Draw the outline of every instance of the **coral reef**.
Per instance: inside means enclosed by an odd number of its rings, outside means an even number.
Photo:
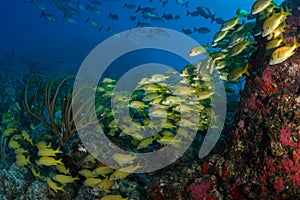
[[[8,90],[3,91],[11,96],[0,103],[6,106],[10,100],[13,104],[9,110],[2,111],[1,159],[6,163],[0,171],[0,199],[99,199],[109,194],[119,198],[164,200],[169,199],[191,199],[195,200],[208,199],[295,199],[299,198],[300,178],[300,58],[297,42],[299,38],[299,6],[292,0],[286,2],[292,13],[274,5],[262,15],[257,15],[257,23],[238,23],[240,16],[235,17],[222,25],[221,32],[226,31],[223,44],[218,37],[214,44],[218,48],[223,47],[222,51],[212,49],[208,50],[212,58],[207,58],[196,64],[187,65],[180,75],[180,82],[192,84],[191,89],[182,84],[173,87],[179,99],[168,90],[166,80],[178,81],[178,77],[171,73],[167,76],[157,74],[142,80],[140,86],[133,94],[123,93],[113,94],[117,81],[106,77],[96,89],[96,112],[99,122],[105,133],[112,141],[128,150],[145,153],[161,148],[169,144],[181,146],[181,140],[174,140],[182,113],[189,114],[193,112],[190,95],[195,93],[200,100],[196,112],[201,113],[201,119],[195,122],[186,120],[180,124],[185,130],[183,137],[189,138],[192,125],[196,124],[199,130],[193,143],[181,158],[168,167],[150,173],[140,174],[133,173],[140,165],[134,162],[136,157],[116,153],[112,156],[119,168],[130,167],[132,173],[124,173],[100,162],[95,158],[103,149],[91,153],[82,145],[76,131],[96,121],[90,119],[88,102],[84,102],[78,113],[74,113],[71,107],[71,100],[77,95],[85,95],[84,88],[71,94],[68,81],[73,78],[67,77],[53,78],[35,74],[29,77],[22,101],[22,112],[12,98],[18,91],[7,81]],[[240,98],[230,86],[226,88],[229,99],[228,104],[231,117],[235,116],[235,121],[227,120],[223,135],[211,154],[202,160],[197,159],[196,155],[211,121],[217,118],[213,112],[210,98],[214,93],[217,84],[213,81],[215,63],[220,76],[230,84],[240,85],[240,79],[245,74],[249,76]],[[135,129],[131,127],[132,123],[142,126],[149,124],[151,113],[153,118],[168,115],[160,131],[152,137],[146,139]],[[119,109],[118,114],[128,132],[123,131],[118,125],[118,121],[113,119],[113,112],[109,105],[112,97],[119,103],[128,105],[132,116],[125,116],[125,110]],[[276,39],[273,25],[279,17],[283,26],[280,39]],[[73,116],[81,117],[81,127],[75,128]],[[241,42],[231,41],[230,37],[235,33],[234,27],[243,31],[234,36]],[[276,42],[274,49],[270,50],[265,47],[271,38]],[[20,122],[23,111],[32,116]],[[154,113],[149,111],[153,104],[158,106]],[[252,32],[258,27],[262,27],[260,34]],[[94,139],[89,133],[85,133],[88,141]],[[264,23],[265,16],[272,23]],[[231,42],[232,48],[230,53],[227,47]],[[268,33],[270,29],[274,30],[274,34]],[[183,96],[190,96],[187,101]],[[235,109],[239,103],[239,110]]]
[[[236,115],[234,124],[220,153],[206,157],[202,163],[203,168],[198,173],[193,180],[192,185],[186,185],[187,190],[191,192],[191,199],[216,199],[220,198],[217,194],[212,197],[208,197],[211,188],[207,187],[210,183],[221,195],[221,199],[299,199],[299,182],[300,178],[299,163],[300,134],[299,129],[299,87],[300,83],[299,58],[299,50],[285,61],[275,65],[269,66],[270,52],[264,50],[267,41],[260,36],[256,36],[258,50],[249,58],[249,69],[250,75],[247,79],[246,85],[241,95],[241,102],[240,107]],[[298,4],[294,1],[286,1],[293,14],[293,22],[286,20],[290,27],[283,33],[287,43],[293,45],[293,36],[299,41],[299,24],[297,22],[299,15]],[[151,191],[159,191],[163,188],[158,186],[161,179],[152,184],[157,186]],[[166,194],[160,197],[162,199],[172,199],[177,198],[174,191],[174,196],[170,197]],[[210,179],[201,180],[208,175],[217,178],[207,182]],[[182,171],[173,173],[172,177],[176,177]],[[198,194],[201,190],[204,193]]]

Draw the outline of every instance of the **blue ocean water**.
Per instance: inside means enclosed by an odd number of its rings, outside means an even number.
[[[187,10],[191,12],[195,10],[197,6],[208,7],[216,14],[216,17],[221,17],[226,20],[233,16],[238,8],[250,10],[254,0],[222,0],[206,1],[202,0],[196,1],[190,1],[187,7],[178,5],[175,1],[168,0],[164,8],[160,0],[149,1],[137,1],[105,0],[98,6],[100,14],[98,14],[88,9],[74,16],[75,23],[73,24],[64,19],[64,11],[53,4],[60,1],[35,0],[31,1],[19,0],[12,1],[1,1],[0,6],[1,10],[0,14],[1,34],[0,42],[1,44],[0,49],[1,55],[7,55],[11,61],[16,60],[10,63],[10,68],[16,68],[20,71],[27,73],[34,68],[34,70],[45,73],[58,72],[76,73],[81,63],[88,53],[97,45],[104,40],[119,32],[135,28],[138,22],[146,22],[154,26],[169,28],[180,32],[183,28],[193,30],[193,27],[206,27],[212,31],[205,34],[194,33],[189,36],[201,44],[204,45],[211,42],[215,33],[219,30],[221,25],[214,22],[201,16],[194,17],[190,16],[186,16]],[[136,13],[138,6],[145,7],[153,7],[160,17],[164,14],[180,15],[180,19],[176,20],[164,20],[164,23],[157,23],[147,19],[143,19],[140,13]],[[88,18],[96,20],[103,26],[101,31],[92,28],[86,21]],[[130,55],[134,57],[127,58],[128,62],[134,60],[138,63],[142,57],[142,62],[146,62],[145,57],[153,57],[144,52],[144,56]],[[50,22],[41,17],[42,12],[49,13],[56,18],[55,22]],[[166,55],[162,56],[159,52],[155,57],[159,60],[175,60]],[[85,7],[92,2],[86,1],[68,1]],[[136,5],[134,9],[123,8],[125,3]],[[118,20],[114,20],[108,17],[110,13],[118,15]],[[136,20],[131,21],[129,16],[136,16]],[[119,68],[124,68],[128,63],[123,63]]]

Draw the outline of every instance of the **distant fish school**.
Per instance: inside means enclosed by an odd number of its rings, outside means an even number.
[[[137,21],[134,27],[150,27],[159,25],[164,24],[168,21],[185,19],[183,17],[201,17],[211,21],[211,23],[223,24],[226,21],[221,17],[217,17],[213,10],[207,7],[197,6],[194,10],[190,10],[189,5],[189,1],[183,0],[176,0],[176,5],[181,8],[186,10],[186,16],[182,16],[178,14],[172,13],[158,13],[155,7],[144,6],[125,2],[122,8],[133,12],[129,17],[129,22]],[[108,30],[114,30],[109,26],[113,26],[113,24],[109,24],[107,28],[96,15],[102,16],[102,11],[106,9],[104,3],[100,1],[96,0],[91,0],[86,3],[82,3],[71,0],[67,1],[55,0],[48,1],[53,4],[57,9],[61,11],[63,15],[63,19],[67,22],[71,24],[76,24],[82,22],[82,19],[80,19],[80,15],[84,13],[88,15],[83,21],[87,24],[93,29],[100,31],[112,32]],[[42,11],[40,17],[49,22],[55,22],[59,17],[48,11],[47,6],[42,1],[36,0],[26,1],[33,5],[37,8]],[[208,27],[190,28],[185,27],[181,29],[182,33],[189,35],[198,33],[199,34],[206,34],[212,32]],[[124,20],[124,16],[120,16],[119,17],[120,13],[114,13],[110,12],[106,17],[108,19],[114,21]],[[163,9],[169,4],[169,0],[160,0],[161,6]],[[149,0],[150,5],[153,1]]]

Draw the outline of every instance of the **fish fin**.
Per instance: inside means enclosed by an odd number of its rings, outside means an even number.
[[[76,180],[80,180],[80,177],[79,179],[78,175],[73,179]]]
[[[185,3],[186,8],[188,8],[189,1]]]
[[[33,142],[32,137],[29,141],[32,146],[33,146]]]
[[[294,36],[294,46],[296,46],[296,48],[300,47],[300,43],[298,43],[297,38],[298,37]]]
[[[197,31],[197,28],[194,26],[193,34],[194,33]]]
[[[245,75],[250,76],[250,74],[248,70],[249,64],[248,62],[245,67],[244,74],[247,74]]]
[[[141,10],[141,6],[139,5],[136,11],[136,13],[140,11]]]
[[[213,23],[214,22],[216,18],[215,19],[216,14],[215,14],[211,16],[211,23]]]
[[[58,146],[58,148],[54,151],[57,153],[64,153],[60,150],[60,146]]]
[[[26,161],[28,161],[28,164],[31,164],[30,159],[30,155],[28,155],[28,158],[27,156]]]
[[[190,15],[191,14],[189,10],[187,10],[186,16]]]
[[[58,163],[63,165],[65,163],[62,162],[62,158],[61,158],[57,161]]]

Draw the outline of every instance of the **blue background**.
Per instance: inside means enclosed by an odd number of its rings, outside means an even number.
[[[1,11],[0,16],[1,33],[0,42],[0,54],[2,62],[7,66],[4,67],[14,68],[27,74],[33,65],[35,70],[45,73],[59,72],[76,73],[86,55],[96,46],[102,41],[109,37],[114,33],[120,32],[131,28],[135,28],[138,20],[144,22],[148,22],[152,25],[169,28],[180,31],[184,28],[188,28],[193,30],[193,26],[200,27],[204,26],[210,28],[211,32],[207,34],[201,34],[197,33],[190,35],[195,40],[204,45],[211,42],[215,33],[221,28],[219,24],[209,22],[212,20],[201,17],[196,17],[186,16],[186,8],[176,5],[175,0],[170,0],[164,9],[158,0],[151,2],[142,0],[137,1],[105,0],[99,8],[102,13],[96,14],[90,11],[86,11],[75,17],[77,24],[72,24],[63,19],[63,12],[57,8],[50,2],[46,0],[39,0],[45,4],[46,8],[45,12],[53,14],[56,18],[56,22],[50,22],[40,17],[42,11],[36,7],[33,3],[24,2],[21,0],[0,0],[0,6]],[[216,13],[216,17],[221,17],[228,19],[235,15],[237,9],[240,8],[250,10],[254,0],[191,0],[188,7],[188,11],[195,11],[197,6],[205,6],[210,8]],[[125,2],[143,6],[155,7],[158,14],[162,16],[163,12],[182,15],[180,20],[166,21],[162,24],[156,23],[142,18],[140,13],[136,14],[134,10],[123,8]],[[103,27],[102,31],[95,30],[88,25],[85,21],[89,17],[97,20]],[[118,14],[120,20],[112,20],[108,18],[109,13]],[[140,56],[133,56],[127,59],[128,63],[131,59],[139,60]],[[130,21],[130,15],[137,15],[136,21]],[[74,1],[86,5],[90,1]],[[109,26],[112,31],[105,31]]]

